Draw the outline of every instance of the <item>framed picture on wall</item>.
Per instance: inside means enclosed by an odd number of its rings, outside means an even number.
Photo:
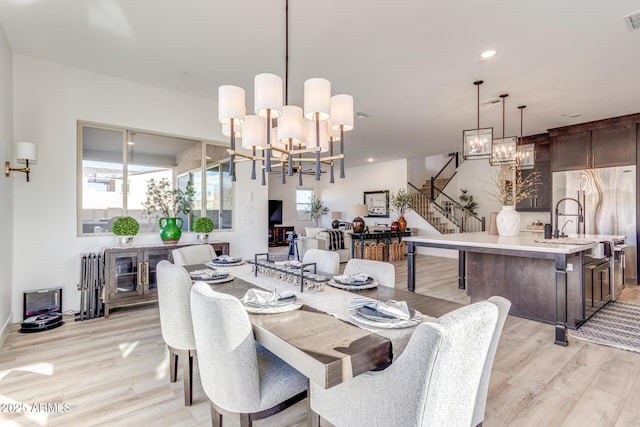
[[[388,189],[383,191],[376,191],[364,192],[364,203],[367,207],[368,213],[367,217],[382,217],[389,218],[389,193]]]

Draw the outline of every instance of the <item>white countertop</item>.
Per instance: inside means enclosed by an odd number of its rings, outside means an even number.
[[[418,236],[404,237],[404,241],[411,242],[444,245],[455,250],[462,246],[471,247],[500,249],[518,251],[525,251],[568,254],[577,253],[592,249],[600,242],[624,239],[625,235],[571,235],[566,238],[554,239],[545,239],[532,233],[521,233],[517,236],[513,237],[490,235],[486,232],[476,232],[472,233],[460,233],[435,236]],[[583,244],[575,244],[576,240],[590,242]]]

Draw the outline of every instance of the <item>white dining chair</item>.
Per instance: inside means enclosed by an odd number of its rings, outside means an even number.
[[[499,313],[496,305],[488,300],[462,307],[439,318],[433,322],[426,322],[417,326],[405,350],[389,367],[381,371],[371,371],[357,376],[349,381],[327,389],[310,382],[310,408],[309,421],[312,426],[318,426],[321,417],[335,426],[366,426],[441,427],[471,427],[476,400],[487,354],[498,322]]]
[[[487,356],[484,366],[475,406],[472,427],[481,426],[484,419],[489,385],[492,368],[501,334],[509,311],[511,306],[511,302],[503,297],[497,296],[493,296],[487,300],[496,305],[499,312],[498,322],[494,331]]]
[[[173,249],[172,252],[173,259],[175,264],[181,266],[187,265],[204,264],[217,258],[217,256],[212,246],[208,244],[201,244],[199,245],[194,245]]]
[[[353,258],[348,261],[343,272],[344,275],[352,275],[362,273],[364,273],[378,282],[380,286],[384,286],[394,288],[395,286],[395,268],[393,264],[387,262],[363,259],[359,259]]]
[[[319,273],[323,273],[333,275],[339,275],[340,259],[339,254],[334,251],[330,251],[317,249],[309,249],[304,255],[302,262],[303,264],[310,263],[316,263],[316,271]]]
[[[191,308],[201,382],[204,390],[211,402],[212,426],[222,426],[222,416],[232,418],[239,422],[241,427],[248,427],[252,425],[252,421],[262,419],[281,411],[304,399],[307,394],[307,378],[255,341],[249,317],[242,303],[235,297],[214,291],[205,282],[195,282],[191,292]]]
[[[193,358],[196,354],[196,345],[192,325],[190,302],[190,294],[192,281],[187,271],[182,267],[172,264],[168,261],[164,260],[157,264],[156,270],[157,276],[157,285],[161,332],[169,352],[170,382],[176,382],[178,359],[182,358],[184,381],[184,390],[185,406],[190,406],[192,402],[193,378]]]

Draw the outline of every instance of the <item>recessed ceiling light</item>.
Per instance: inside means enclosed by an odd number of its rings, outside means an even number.
[[[367,160],[368,162],[372,162],[375,160],[372,158],[368,158]]]
[[[571,113],[573,114],[568,114],[568,117],[572,118],[576,118],[581,116],[583,114],[579,113]]]
[[[497,51],[495,50],[489,50],[482,52],[480,56],[482,57],[480,58],[486,59],[490,58],[496,55]]]

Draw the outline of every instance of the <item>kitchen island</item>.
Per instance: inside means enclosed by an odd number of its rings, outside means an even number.
[[[555,344],[568,345],[567,327],[574,328],[585,320],[584,303],[583,264],[592,251],[600,242],[624,239],[624,236],[597,235],[577,235],[566,238],[546,240],[536,233],[522,233],[515,237],[491,235],[484,232],[429,236],[405,237],[408,247],[408,291],[415,291],[415,278],[416,248],[423,247],[457,250],[459,255],[459,272],[458,287],[466,290],[472,302],[486,299],[493,295],[503,296],[513,302],[510,314],[555,325]]]

